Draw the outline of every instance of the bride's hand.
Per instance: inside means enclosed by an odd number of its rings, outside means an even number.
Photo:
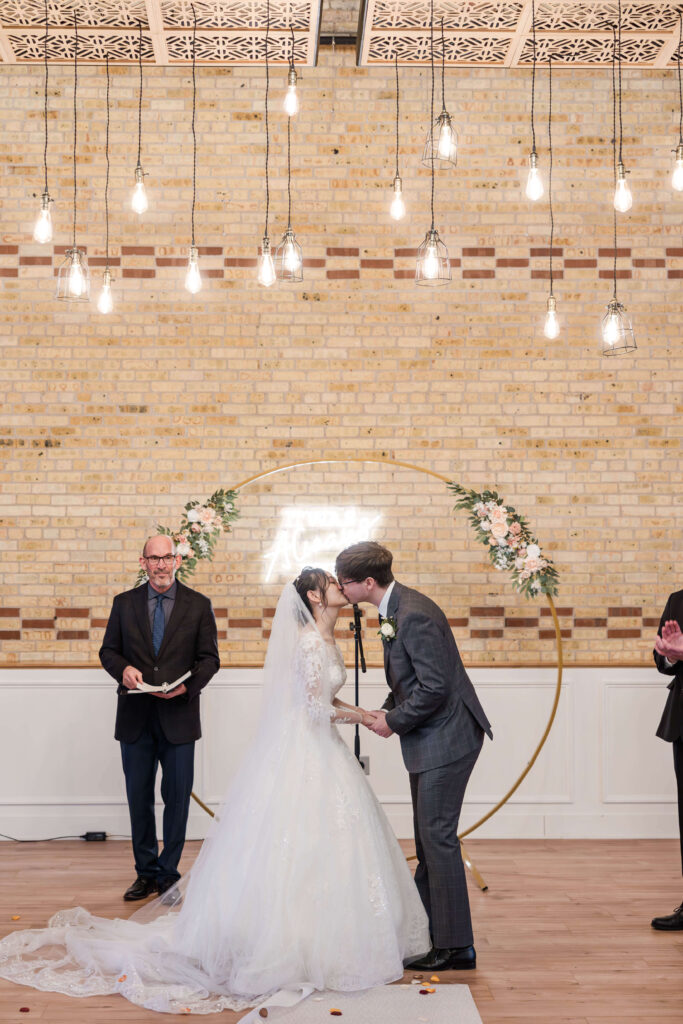
[[[362,710],[362,724],[370,729],[374,723],[376,719],[374,713],[360,709],[358,710]]]

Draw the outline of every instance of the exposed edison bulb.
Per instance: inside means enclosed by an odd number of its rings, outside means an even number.
[[[683,191],[683,143],[680,143],[675,150],[675,161],[671,184],[675,191]]]
[[[538,167],[538,156],[534,149],[529,156],[529,169],[525,191],[526,197],[531,201],[536,201],[542,197],[544,190],[542,179]]]
[[[614,208],[620,212],[626,212],[632,207],[633,199],[626,177],[626,171],[623,163],[620,161],[617,168],[617,182],[614,197]]]
[[[70,295],[76,298],[80,298],[84,293],[86,289],[86,283],[79,252],[74,249],[68,279],[68,291]]]
[[[547,309],[544,327],[544,334],[546,338],[553,340],[558,337],[560,330],[559,323],[556,312],[556,301],[553,295],[549,295],[547,302]]]
[[[439,262],[437,246],[435,242],[430,242],[426,249],[423,264],[423,275],[427,280],[432,280],[438,278],[439,268]]]
[[[258,259],[258,283],[265,287],[270,287],[275,283],[276,277],[274,264],[270,244],[270,239],[265,235],[262,241],[262,249]]]
[[[288,238],[284,247],[283,261],[286,270],[291,273],[295,273],[300,269],[301,261],[298,250],[293,238]]]
[[[290,68],[288,75],[288,86],[283,105],[285,113],[290,117],[296,115],[299,110],[299,103],[296,86],[297,80],[297,74],[295,68]]]
[[[33,236],[34,241],[41,244],[45,244],[51,241],[53,236],[52,222],[49,203],[51,202],[48,192],[46,190],[41,196],[41,208],[34,227]]]
[[[98,311],[102,314],[108,314],[112,312],[113,308],[113,299],[111,289],[111,277],[109,268],[105,268],[102,287],[97,304]]]
[[[605,344],[609,346],[614,346],[620,338],[621,330],[621,322],[617,303],[611,302],[608,307],[607,314],[603,320],[602,329],[602,334]]]
[[[190,245],[187,269],[185,279],[185,289],[192,294],[196,294],[202,289],[202,282],[198,260],[198,250],[196,246]]]
[[[390,209],[390,214],[393,219],[398,221],[404,217],[406,210],[402,192],[402,181],[400,177],[396,176],[393,183],[394,193],[394,197]]]
[[[135,170],[135,184],[132,196],[131,207],[136,214],[141,215],[148,209],[148,200],[144,184],[144,172],[139,163]]]
[[[453,143],[453,130],[450,121],[444,120],[441,125],[439,134],[437,154],[440,159],[446,160],[450,158],[451,151]]]

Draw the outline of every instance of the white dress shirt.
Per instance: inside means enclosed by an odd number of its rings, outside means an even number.
[[[378,608],[378,614],[384,619],[387,615],[388,606],[390,597],[396,581],[393,579],[389,586],[385,592]]]

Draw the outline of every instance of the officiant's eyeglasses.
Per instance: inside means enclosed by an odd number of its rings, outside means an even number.
[[[141,556],[153,566],[157,566],[161,564],[170,565],[174,562],[177,556],[172,554],[162,556]]]

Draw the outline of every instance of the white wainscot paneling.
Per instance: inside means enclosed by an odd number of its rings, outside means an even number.
[[[673,837],[678,833],[671,747],[653,736],[665,700],[667,680],[653,669],[566,669],[558,713],[548,740],[532,770],[507,805],[475,834],[484,837]],[[119,750],[112,736],[116,701],[113,683],[102,670],[0,670],[0,800],[2,832],[24,838],[78,834],[92,828],[126,836],[129,828]],[[492,668],[472,671],[472,678],[494,730],[494,743],[486,742],[470,782],[461,823],[464,829],[488,811],[510,787],[530,758],[545,728],[555,690],[555,670]],[[203,740],[197,745],[195,791],[214,809],[219,803],[255,730],[260,707],[260,670],[226,668],[214,678],[202,697]],[[370,781],[399,837],[413,835],[409,783],[396,737],[387,741],[361,729],[361,752],[370,756]],[[361,680],[361,703],[368,707],[380,707],[387,693],[381,670],[371,670]],[[200,839],[206,832],[210,818],[193,802],[187,836]],[[353,747],[354,728],[341,725],[342,736]],[[350,682],[340,696],[351,703],[354,694]]]

